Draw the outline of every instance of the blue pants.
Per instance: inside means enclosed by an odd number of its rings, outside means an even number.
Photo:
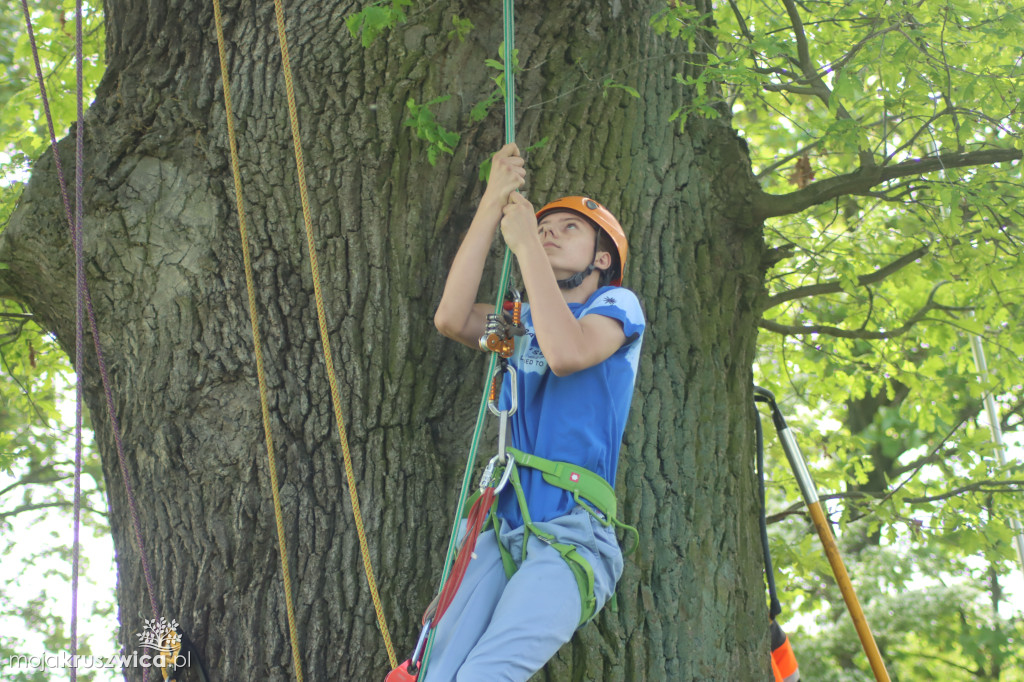
[[[424,682],[523,682],[543,667],[572,636],[578,626],[581,613],[579,589],[571,569],[557,551],[533,535],[528,538],[526,559],[522,561],[522,546],[525,528],[510,529],[503,521],[499,538],[519,567],[510,579],[506,577],[494,530],[481,533],[463,581],[451,605],[438,624]],[[539,530],[555,535],[555,542],[573,544],[593,569],[598,610],[609,600],[622,571],[623,561],[613,528],[605,527],[582,508],[578,507],[567,515],[535,525]]]

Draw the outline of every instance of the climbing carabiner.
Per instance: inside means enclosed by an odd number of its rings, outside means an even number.
[[[433,619],[428,619],[422,629],[413,652],[409,659],[401,664],[389,673],[384,682],[416,682],[419,673],[422,655],[433,623]]]
[[[515,461],[512,457],[512,453],[498,453],[487,462],[487,466],[483,467],[483,472],[480,476],[480,481],[479,488],[481,493],[487,489],[495,478],[495,470],[499,467],[504,466],[506,470],[502,471],[502,476],[494,486],[495,490],[495,496],[501,493],[509,481]]]
[[[515,368],[507,363],[502,363],[502,365],[498,366],[492,376],[492,388],[488,405],[489,411],[495,416],[500,416],[502,412],[507,412],[508,417],[516,412],[518,403],[517,376]],[[497,392],[494,388],[494,382],[499,378],[502,373],[507,373],[507,378],[510,382],[510,397],[508,410],[499,410],[498,405],[498,397]]]
[[[498,483],[494,488],[494,495],[500,493],[508,483],[515,463],[514,459],[511,453],[507,452],[506,451],[505,456],[506,461],[504,470]]]
[[[482,492],[488,488],[492,487],[492,482],[494,478],[494,473],[497,467],[504,466],[504,469],[500,478],[497,483],[493,485],[494,494],[500,493],[508,483],[514,463],[514,459],[510,453],[506,452],[498,452],[488,463],[483,471],[480,479],[478,488]]]
[[[422,628],[413,652],[410,658],[410,664],[415,666],[418,668],[427,639],[433,623],[433,619],[428,619]]]

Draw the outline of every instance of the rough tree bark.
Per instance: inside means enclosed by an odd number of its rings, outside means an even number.
[[[549,136],[549,144],[529,157],[531,198],[588,192],[617,212],[632,238],[627,280],[645,303],[649,327],[618,488],[625,518],[641,528],[642,548],[627,561],[616,614],[606,609],[539,677],[550,680],[755,680],[767,677],[766,619],[752,469],[751,370],[763,281],[763,242],[751,209],[754,185],[743,145],[723,117],[715,122],[692,119],[683,133],[667,120],[688,94],[671,76],[696,70],[701,59],[648,29],[659,2],[523,2],[517,11],[519,138],[525,145]],[[211,4],[198,0],[107,1],[107,73],[86,118],[86,254],[89,279],[113,384],[162,615],[177,619],[195,640],[215,680],[290,680],[291,665],[230,173]],[[501,37],[500,3],[454,2],[416,6],[407,22],[366,49],[348,35],[343,20],[364,3],[322,3],[288,2],[286,14],[328,316],[367,529],[389,621],[401,654],[411,647],[420,611],[436,586],[484,369],[483,357],[437,336],[430,324],[445,272],[482,190],[477,168],[502,141],[498,112],[479,125],[469,122],[468,110],[494,89],[484,59],[495,56]],[[387,663],[359,558],[320,350],[271,2],[225,4],[235,105],[304,671],[310,680],[382,680]],[[73,346],[73,263],[50,157],[44,155],[0,245],[3,277],[67,349]],[[108,483],[118,562],[122,642],[129,652],[150,612],[94,361],[88,363],[88,395]],[[446,93],[454,96],[437,111],[441,122],[464,133],[454,155],[430,167],[422,144],[403,123],[407,98],[422,102]],[[448,34],[455,14],[477,27],[463,43]],[[607,77],[637,87],[639,99],[600,86]],[[70,140],[64,140],[64,168],[72,168]]]

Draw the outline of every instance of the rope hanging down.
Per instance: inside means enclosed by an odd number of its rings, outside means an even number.
[[[275,13],[283,67],[302,209],[311,267],[319,328],[334,414],[341,442],[346,477],[364,568],[380,628],[391,665],[397,663],[374,576],[355,483],[355,475],[341,409],[340,394],[328,335],[319,268],[312,227],[294,90],[281,0],[275,0]],[[268,451],[268,460],[285,590],[290,639],[297,680],[302,682],[302,674],[291,587],[272,439],[269,423],[269,411],[255,299],[251,259],[249,253],[236,140],[231,106],[221,14],[218,0],[213,0],[214,6],[232,165],[249,303],[249,308],[257,366],[263,424]]]
[[[75,443],[73,509],[72,594],[70,632],[70,654],[73,661],[77,655],[77,620],[80,548],[83,401],[84,359],[84,289],[85,285],[83,239],[84,193],[83,173],[84,139],[83,95],[82,0],[76,0],[76,35],[75,39],[77,108],[75,190],[75,215],[72,233],[74,249],[76,292],[75,310],[76,314],[75,359],[76,385]],[[76,666],[71,666],[70,682],[77,682]]]
[[[333,409],[341,443],[347,484],[365,572],[380,629],[391,664],[397,666],[397,661],[374,576],[356,488],[354,470],[341,408],[340,393],[330,345],[316,249],[309,206],[302,149],[290,62],[288,55],[282,0],[275,0],[275,12],[285,79],[289,113],[306,236],[313,282],[317,313],[326,371],[330,388]]]
[[[213,0],[213,4],[231,161],[247,292],[249,314],[252,332],[263,427],[267,451],[268,467],[284,586],[288,629],[296,680],[302,682],[303,678],[289,567],[281,507],[274,446],[270,422],[268,395],[256,305],[254,281],[246,222],[235,131],[232,111],[222,18],[219,0]]]
[[[114,406],[113,393],[99,334],[90,292],[83,270],[80,277],[76,267],[76,290],[81,299],[81,303],[76,302],[76,312],[82,306],[88,322],[103,388],[108,419],[113,436],[133,530],[134,538],[142,567],[147,595],[154,619],[159,619],[159,611],[156,604],[154,584],[143,539],[137,503],[128,470],[119,421]],[[82,219],[73,215],[58,147],[54,124],[29,8],[26,0],[21,1],[39,89],[47,124],[58,183],[71,240],[76,241],[78,231],[76,225],[82,225]],[[84,97],[81,72],[83,62],[81,24],[81,5],[77,7],[76,57],[79,70],[76,77],[78,133],[83,133],[83,106]],[[84,214],[84,206],[81,195],[84,194],[83,171],[77,159],[83,159],[84,138],[76,137],[76,213],[80,211]],[[76,359],[80,348],[84,348],[84,340],[79,337],[76,328]],[[71,619],[72,630],[76,629],[77,613],[74,607]],[[73,584],[73,604],[77,602],[77,586]],[[82,361],[76,360],[76,368],[82,368]],[[148,669],[143,670],[144,679],[148,678]],[[76,413],[81,405],[80,398],[76,405]],[[80,375],[78,385],[83,385]],[[80,456],[76,447],[76,459]],[[80,311],[75,317],[81,318]]]
[[[486,377],[459,496],[440,583],[442,587],[446,583],[454,561],[463,509],[467,500],[472,482],[475,462],[488,408],[491,383],[499,356],[497,352],[491,352]],[[503,14],[503,51],[505,90],[505,144],[515,143],[514,41],[514,0],[502,0]],[[506,245],[495,304],[495,315],[501,315],[505,293],[508,287],[512,265],[512,252]],[[421,670],[424,675],[428,665],[435,632],[431,632],[422,659]]]

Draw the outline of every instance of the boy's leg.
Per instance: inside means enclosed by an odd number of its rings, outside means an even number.
[[[543,666],[572,636],[578,624],[581,609],[579,591],[573,574],[559,552],[531,536],[529,542],[527,559],[510,580],[494,610],[490,625],[458,671],[457,682],[523,682]]]
[[[463,580],[452,602],[438,624],[424,682],[451,682],[467,656],[489,624],[494,607],[498,601],[508,581],[506,577],[494,531],[490,530],[481,534],[478,538],[474,553],[476,557],[471,560]]]
[[[493,612],[490,624],[459,670],[457,682],[523,682],[545,665],[572,636],[578,626],[581,610],[579,588],[573,572],[558,551],[535,537],[530,537],[526,560],[509,582]],[[595,588],[599,609],[610,596],[622,571],[622,558],[612,530],[604,528],[581,508],[549,523],[537,523],[539,529],[554,535],[556,542],[570,544],[591,564],[595,574]],[[511,549],[513,556],[520,556],[521,545],[517,542]]]

